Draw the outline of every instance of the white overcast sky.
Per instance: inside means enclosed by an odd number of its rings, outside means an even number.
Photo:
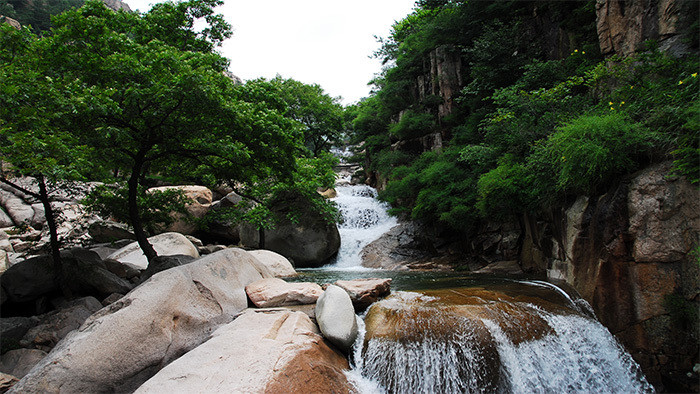
[[[234,33],[220,48],[221,53],[231,60],[230,71],[245,80],[261,77],[273,78],[278,74],[285,78],[292,78],[305,83],[317,83],[332,97],[342,96],[344,104],[350,104],[369,94],[370,87],[366,85],[381,68],[380,60],[368,58],[379,46],[374,36],[387,37],[394,22],[400,20],[412,11],[415,0],[358,0],[352,1],[318,0],[227,0],[219,10],[233,27]],[[124,0],[134,10],[145,11],[160,0]]]

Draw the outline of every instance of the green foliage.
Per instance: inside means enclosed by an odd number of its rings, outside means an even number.
[[[500,160],[497,167],[484,174],[477,181],[478,199],[476,206],[482,216],[492,218],[502,218],[509,215],[521,212],[523,208],[528,202],[527,173],[527,168],[521,164],[513,161],[513,156],[506,155]]]
[[[288,118],[298,122],[302,131],[305,145],[311,155],[316,156],[324,152],[328,152],[332,146],[339,143],[343,135],[345,124],[343,109],[338,100],[327,95],[319,85],[310,85],[291,79],[283,79],[279,76],[269,81],[261,79],[250,81],[240,88],[242,97],[249,101],[254,101],[268,104],[268,108],[273,108]]]
[[[143,188],[139,188],[138,198],[141,218],[147,231],[151,236],[160,233],[177,219],[193,221],[186,208],[188,200],[183,191],[175,189],[159,190],[153,190],[147,191]],[[130,222],[128,207],[128,187],[122,183],[121,185],[101,185],[93,189],[82,202],[91,212],[95,212],[104,217],[111,217],[121,222]]]
[[[686,177],[692,183],[697,184],[700,180],[700,101],[696,100],[686,111],[686,117],[687,121],[681,129],[678,139],[678,148],[671,152],[674,158],[674,167],[676,172]]]
[[[393,171],[391,181],[379,196],[393,205],[410,206],[411,210],[404,208],[395,209],[393,213],[410,213],[410,218],[431,221],[440,221],[455,229],[462,230],[468,229],[476,221],[476,213],[473,208],[476,199],[474,178],[470,176],[468,168],[459,162],[460,151],[456,149],[448,149],[444,153],[428,152],[423,154],[409,166],[400,166]]]
[[[551,161],[549,165],[557,173],[556,182],[557,189],[578,193],[593,193],[598,186],[607,184],[616,177],[637,169],[644,156],[649,154],[658,139],[657,135],[638,124],[632,123],[622,115],[614,113],[602,116],[582,116],[559,128],[544,144],[544,152]]]
[[[388,128],[391,135],[400,139],[410,139],[419,137],[428,134],[434,130],[436,126],[434,116],[427,113],[419,113],[409,110],[403,113],[400,120]]]

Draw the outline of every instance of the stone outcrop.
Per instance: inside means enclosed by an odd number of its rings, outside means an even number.
[[[323,292],[322,288],[317,284],[304,282],[288,283],[281,279],[275,278],[265,278],[254,282],[246,286],[246,292],[250,300],[256,307],[263,308],[302,304],[312,304],[316,302]]]
[[[358,334],[358,325],[356,319],[355,311],[350,297],[346,291],[339,287],[331,284],[318,299],[315,312],[317,322],[320,330],[327,339],[346,353],[350,350]]]
[[[158,273],[121,299],[93,315],[77,330],[72,332],[57,345],[47,357],[43,360],[13,388],[13,392],[57,392],[59,387],[62,392],[124,392],[133,391],[167,364],[207,340],[216,328],[231,321],[234,316],[247,307],[246,285],[262,278],[271,276],[268,270],[243,250],[231,248],[205,257],[189,264]]]
[[[320,214],[314,211],[310,205],[304,199],[293,196],[275,201],[272,210],[278,220],[273,229],[264,230],[264,248],[279,253],[292,261],[295,267],[317,267],[323,265],[338,252],[340,245],[340,236],[335,222],[330,222]],[[241,242],[247,247],[259,247],[259,237],[245,237],[241,234]],[[294,212],[295,221],[291,220],[289,216],[290,211]],[[258,234],[256,229],[252,235]]]
[[[171,232],[161,234],[147,238],[156,251],[159,256],[180,255],[186,255],[195,258],[199,258],[199,252],[192,242],[183,235],[178,233]],[[133,242],[108,256],[107,259],[116,260],[133,268],[143,270],[148,267],[148,262],[137,242]]]
[[[565,210],[552,212],[550,217],[538,218],[524,217],[525,233],[520,260],[533,271],[546,272],[549,278],[563,280],[573,286],[593,307],[599,319],[620,341],[642,367],[650,382],[659,388],[674,391],[696,391],[698,384],[686,376],[696,361],[698,352],[697,320],[695,311],[700,301],[700,267],[693,253],[700,239],[700,191],[682,178],[671,175],[672,163],[666,162],[649,167],[626,179],[601,196],[580,197]]]
[[[363,311],[370,305],[375,302],[380,298],[388,296],[390,293],[391,279],[387,278],[365,278],[367,279],[343,280],[337,280],[334,284],[347,292],[350,297],[356,311]]]
[[[189,392],[232,393],[272,393],[319,392],[348,393],[354,391],[342,371],[348,368],[347,360],[327,345],[310,319],[302,312],[276,311],[259,312],[248,310],[232,322],[220,328],[213,334],[211,339],[170,364],[140,387],[135,393]]]
[[[275,277],[288,277],[297,275],[296,271],[291,263],[288,259],[281,255],[272,251],[262,249],[258,250],[252,250],[248,252],[271,270]]]
[[[596,0],[597,26],[600,48],[603,55],[616,55],[627,56],[633,54],[643,48],[644,41],[655,40],[659,42],[660,48],[676,56],[687,53],[690,49],[682,42],[685,13],[695,14],[696,19],[698,10],[693,1],[673,0],[661,0],[657,1],[641,0]]]

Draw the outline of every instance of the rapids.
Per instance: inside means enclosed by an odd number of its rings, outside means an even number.
[[[387,214],[387,205],[378,201],[374,189],[365,185],[349,185],[347,180],[336,187],[337,195],[334,199],[343,218],[339,226],[341,246],[334,263],[319,269],[300,270],[299,280],[331,283],[339,279],[391,277],[393,295],[372,305],[361,319],[360,334],[350,355],[352,368],[346,375],[360,393],[560,393],[638,393],[653,392],[637,365],[605,327],[596,320],[591,307],[578,296],[549,282],[473,275],[463,273],[379,271],[361,267],[361,249],[396,225],[396,219]]]

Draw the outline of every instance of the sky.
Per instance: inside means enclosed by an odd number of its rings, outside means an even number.
[[[218,51],[231,60],[230,71],[244,80],[262,77],[269,79],[279,75],[309,84],[318,84],[332,97],[342,97],[342,104],[351,104],[369,95],[370,88],[367,84],[381,69],[381,60],[369,58],[380,46],[374,36],[387,37],[394,22],[402,19],[412,11],[415,0],[362,0],[348,1],[326,0],[225,0],[224,5],[218,10],[233,27],[233,35]],[[123,0],[134,10],[144,12],[159,0]]]

